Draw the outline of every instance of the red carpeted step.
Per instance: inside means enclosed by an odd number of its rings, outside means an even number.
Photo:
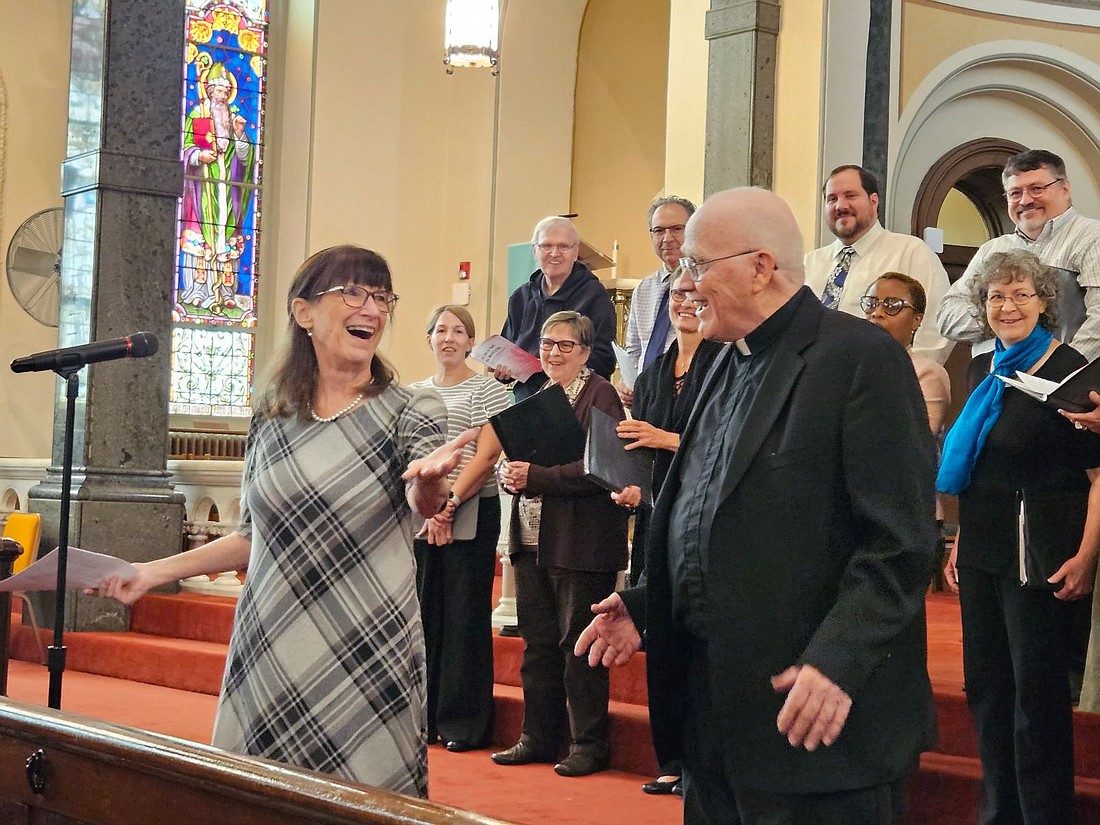
[[[131,609],[131,631],[161,636],[211,642],[228,645],[232,629],[237,602],[234,598],[186,593],[171,595],[152,594],[141,599]]]

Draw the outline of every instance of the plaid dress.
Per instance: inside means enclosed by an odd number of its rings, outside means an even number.
[[[412,535],[414,521],[400,476],[410,460],[424,456],[444,442],[446,410],[436,393],[393,386],[333,422],[302,422],[294,418],[253,419],[242,487],[240,533],[253,539],[247,578],[238,606],[216,718],[213,745],[227,750],[259,756],[409,795],[427,796],[425,653],[416,591]]]

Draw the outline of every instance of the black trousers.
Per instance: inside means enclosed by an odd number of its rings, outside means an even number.
[[[480,498],[475,539],[438,547],[418,539],[415,543],[418,592],[424,629],[427,664],[428,741],[438,738],[481,745],[490,740],[493,708],[492,591],[500,526],[500,505],[498,496]]]
[[[958,572],[962,618],[965,692],[978,734],[979,752],[983,767],[983,792],[981,818],[982,825],[1037,825],[1041,823],[1065,825],[1074,821],[1074,767],[1072,713],[1067,669],[1077,611],[1088,610],[1088,601],[1060,602],[1048,591],[1020,587],[1016,580],[966,567]]]
[[[557,753],[568,732],[573,748],[603,754],[608,748],[607,715],[609,695],[609,675],[606,668],[588,666],[587,659],[573,655],[573,648],[580,633],[592,620],[591,605],[605,598],[615,589],[616,573],[579,571],[537,565],[534,552],[520,552],[510,556],[515,573],[518,628],[525,643],[521,672],[525,706],[523,735],[544,753]]]
[[[684,802],[684,825],[870,825],[902,825],[905,796],[904,779],[891,783],[861,789],[811,794],[786,794],[764,791],[739,785],[726,759],[726,751],[715,720],[718,716],[710,695],[709,682],[710,677],[706,642],[687,637],[691,649],[688,679],[689,693],[688,716],[686,721],[683,766]]]

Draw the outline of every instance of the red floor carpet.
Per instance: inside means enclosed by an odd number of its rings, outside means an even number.
[[[231,600],[205,597],[147,597],[134,610],[131,633],[68,634],[69,668],[64,679],[63,709],[76,714],[202,742],[208,742],[234,606]],[[680,822],[679,799],[646,797],[639,788],[655,768],[649,739],[643,655],[612,674],[611,732],[614,770],[581,779],[559,778],[548,764],[506,768],[493,765],[485,751],[454,755],[437,746],[429,748],[431,797],[437,801],[522,824],[588,822],[664,825]],[[936,751],[923,755],[920,770],[911,783],[908,825],[970,825],[976,821],[980,769],[974,734],[962,692],[961,633],[957,599],[935,593],[928,598],[929,670],[936,694],[940,741]],[[495,642],[496,699],[495,746],[514,743],[523,716],[518,676],[522,642],[498,637]],[[1075,715],[1079,823],[1100,823],[1100,716],[1079,713]],[[12,661],[9,691],[12,698],[45,705],[48,673],[40,666]],[[36,654],[28,626],[13,627],[13,656],[32,660]]]

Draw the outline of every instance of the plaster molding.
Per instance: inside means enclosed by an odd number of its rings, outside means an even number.
[[[1007,40],[978,44],[955,54],[932,70],[915,91],[892,131],[890,159],[891,182],[915,174],[910,167],[927,161],[912,157],[928,146],[930,125],[950,108],[969,103],[979,104],[999,100],[1040,114],[1050,127],[1076,144],[1085,155],[1100,157],[1100,65],[1064,48],[1020,40]],[[941,127],[936,129],[937,156],[955,146],[984,135],[974,133],[975,124],[956,119],[957,129],[946,135]],[[888,224],[908,226],[915,192],[895,188],[889,209]],[[1005,133],[1004,138],[1019,138]]]
[[[1077,2],[1060,2],[1049,0],[933,0],[936,4],[957,8],[965,11],[980,12],[998,16],[1024,19],[1030,22],[1038,21],[1068,25],[1100,28],[1100,3],[1095,0],[1077,0]]]

